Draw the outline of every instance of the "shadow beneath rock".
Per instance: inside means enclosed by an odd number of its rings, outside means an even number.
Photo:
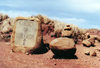
[[[40,48],[39,46],[39,48],[34,50],[35,51],[31,50],[29,52],[29,54],[42,54],[47,53],[50,49],[48,44],[42,44]]]
[[[79,58],[75,55],[65,56],[60,56],[54,55],[53,58],[56,59],[77,59]]]

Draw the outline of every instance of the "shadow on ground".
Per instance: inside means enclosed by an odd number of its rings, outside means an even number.
[[[59,56],[55,55],[51,58],[58,59],[77,59],[79,58],[75,55],[65,56]]]

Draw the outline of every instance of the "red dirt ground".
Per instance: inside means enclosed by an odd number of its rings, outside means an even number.
[[[15,53],[11,52],[11,48],[9,44],[10,43],[4,42],[0,42],[0,68],[100,68],[100,56],[94,57],[84,55],[83,50],[86,48],[81,45],[77,45],[77,51],[76,53],[77,59],[75,58],[74,57],[69,59],[67,57],[66,59],[62,58],[63,59],[52,58],[53,56],[53,54],[50,49],[47,53],[43,54],[35,55],[37,54],[31,55],[27,55],[19,53]],[[97,45],[100,45],[100,43],[97,43]]]

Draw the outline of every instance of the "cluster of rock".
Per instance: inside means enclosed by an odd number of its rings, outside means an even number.
[[[14,19],[13,18],[9,18],[9,16],[5,14],[0,14],[0,40],[9,41],[11,37],[12,29],[13,24],[14,26]]]
[[[59,55],[59,54],[64,55],[74,55],[76,51],[75,42],[73,38],[71,37],[72,33],[70,36],[70,38],[68,38],[68,36],[63,37],[65,36],[63,36],[65,29],[61,29],[64,28],[66,26],[67,26],[71,29],[73,28],[69,26],[71,25],[66,25],[62,23],[62,24],[63,26],[60,25],[61,23],[56,21],[50,20],[49,18],[39,15],[38,16],[28,17],[29,18],[21,17],[17,17],[15,20],[16,23],[15,24],[13,28],[13,34],[12,32],[11,42],[12,50],[15,52],[31,53],[33,52],[33,53],[41,49],[42,46],[43,48],[43,43],[46,48],[45,44],[49,44],[50,48],[54,54]],[[58,28],[58,26],[60,27],[62,28]],[[57,40],[56,42],[54,41]],[[65,35],[67,35],[66,33]],[[55,44],[56,43],[58,44]]]
[[[82,43],[85,47],[87,47],[84,51],[85,54],[88,55],[92,56],[96,56],[98,51],[100,51],[100,47],[97,46],[100,46],[95,44],[99,42],[100,42],[100,36],[94,35],[90,35],[89,33],[85,34],[87,35],[87,39],[83,40]]]
[[[12,50],[15,52],[21,52],[29,54],[30,53],[36,53],[38,51],[44,51],[45,49],[45,48],[49,47],[50,47],[50,48],[55,55],[63,56],[74,55],[76,51],[76,47],[75,44],[77,43],[78,39],[83,39],[81,40],[85,39],[85,36],[86,30],[78,28],[77,26],[70,24],[66,24],[59,21],[53,20],[48,18],[48,17],[40,15],[36,16],[26,17],[18,17],[15,19],[11,19],[13,18],[6,17],[6,19],[0,21],[2,21],[1,27],[0,25],[1,30],[0,30],[2,38],[6,40],[10,40],[11,37],[11,42]],[[86,41],[85,40],[85,45],[89,44],[88,45],[88,46],[94,44],[94,42],[89,39],[90,41],[90,43]],[[40,48],[42,47],[46,47],[44,48]],[[47,46],[48,45],[50,46]]]

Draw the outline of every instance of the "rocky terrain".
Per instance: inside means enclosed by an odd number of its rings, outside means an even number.
[[[52,20],[46,17],[41,15],[29,17],[30,18],[23,18],[24,20],[28,20],[33,21],[34,19],[38,19],[39,20],[41,24],[42,40],[42,47],[46,47],[44,48],[43,48],[38,52],[44,52],[42,53],[34,53],[28,54],[20,53],[16,53],[12,51],[12,47],[10,42],[12,31],[13,33],[13,25],[14,25],[16,20],[22,19],[22,18],[23,17],[18,17],[17,19],[9,18],[8,15],[5,15],[1,14],[0,17],[0,24],[1,22],[0,29],[0,51],[0,68],[100,68],[100,30],[96,29],[84,29],[78,28],[78,27],[74,25],[64,24],[61,22],[54,20]],[[22,51],[24,51],[23,49]]]
[[[28,55],[20,53],[13,53],[11,50],[11,48],[8,42],[0,42],[0,51],[1,49],[0,54],[0,68],[100,68],[100,53],[99,55],[95,57],[96,56],[88,56],[84,54],[84,49],[87,49],[81,44],[77,44],[77,50],[75,56],[64,58],[63,56],[63,58],[59,57],[61,58],[54,56],[54,55],[51,51],[50,49],[47,53],[43,54],[40,54]],[[100,43],[97,43],[95,44],[99,46],[100,44]]]

